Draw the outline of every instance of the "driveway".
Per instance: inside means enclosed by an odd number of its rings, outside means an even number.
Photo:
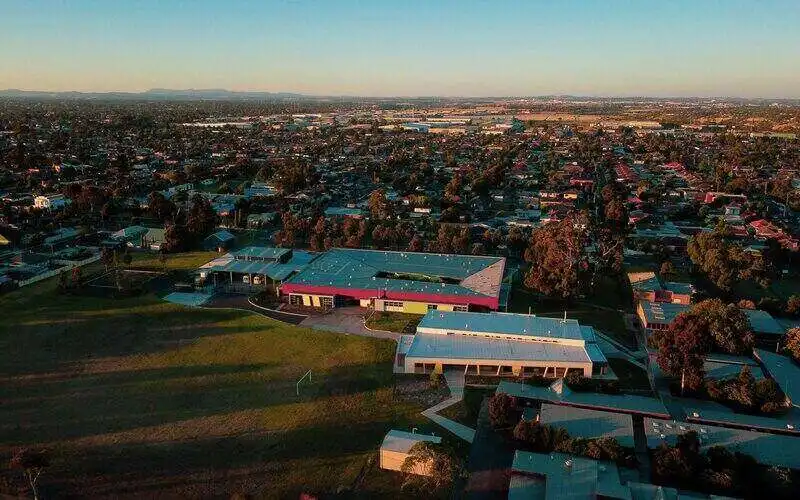
[[[323,314],[309,316],[300,323],[300,326],[316,329],[370,337],[399,341],[401,334],[392,332],[373,330],[368,329],[364,325],[364,310],[357,307],[343,307],[333,309]]]

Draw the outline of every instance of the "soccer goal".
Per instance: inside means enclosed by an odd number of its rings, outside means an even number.
[[[300,385],[306,378],[308,381],[308,383],[311,383],[311,376],[312,372],[310,369],[297,381],[296,386],[296,395],[299,396],[300,394]]]

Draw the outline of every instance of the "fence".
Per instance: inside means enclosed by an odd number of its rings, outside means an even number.
[[[54,260],[53,262],[64,267],[62,267],[46,272],[25,280],[19,280],[17,283],[19,287],[23,287],[58,275],[71,270],[97,261],[101,258],[100,254],[97,254],[81,261],[72,261]]]

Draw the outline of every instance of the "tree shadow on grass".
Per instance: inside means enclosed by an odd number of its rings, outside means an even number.
[[[59,316],[48,313],[48,317],[56,317],[55,321],[47,321],[47,316],[41,320],[22,322],[0,329],[0,375],[13,376],[63,370],[74,363],[82,363],[100,358],[147,354],[174,348],[207,336],[212,336],[271,330],[276,326],[265,321],[236,325],[235,321],[243,319],[243,314],[232,311],[202,311],[187,309],[158,308],[152,311],[142,312],[134,308],[130,312],[123,309],[111,314],[88,315],[86,310],[81,316]],[[226,326],[230,322],[234,322],[234,326]]]
[[[369,452],[378,450],[383,438],[393,424],[388,418],[364,423],[316,426],[262,434],[117,447],[111,446],[90,447],[74,457],[50,477],[51,488],[61,496],[76,493],[91,496],[118,495],[143,496],[183,492],[189,489],[201,497],[230,494],[233,490],[244,489],[262,493],[269,497],[296,498],[304,491],[325,496],[351,485],[358,470],[347,470],[346,462]],[[83,481],[90,477],[91,487]]]
[[[363,394],[374,397],[375,391],[392,385],[391,364],[347,365],[317,373],[315,381],[301,386],[297,396],[297,382],[302,373],[296,370],[285,370],[285,365],[277,363],[187,366],[81,375],[69,379],[37,381],[23,390],[4,388],[0,393],[3,405],[0,409],[0,440],[5,446],[57,442],[141,429],[144,440],[149,432],[165,432],[164,428],[147,431],[149,427],[162,427],[170,424],[276,406]]]

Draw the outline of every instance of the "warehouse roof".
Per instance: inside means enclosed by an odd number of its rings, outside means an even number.
[[[621,484],[619,470],[613,462],[600,462],[595,460],[562,453],[554,452],[549,454],[533,453],[518,450],[515,453],[512,465],[512,473],[532,474],[544,477],[545,487],[537,491],[542,499],[591,499],[602,497],[621,499],[631,499],[630,490]]]
[[[300,250],[291,250],[291,258],[286,263],[271,259],[270,255],[276,255],[280,257],[290,251],[286,249],[276,249],[261,247],[249,247],[241,251],[228,253],[201,266],[201,270],[208,268],[216,272],[230,272],[242,274],[258,274],[267,276],[271,279],[280,281],[285,279],[293,273],[301,271],[306,266],[315,258],[316,254]],[[237,255],[248,255],[253,257],[247,258],[233,258]],[[275,252],[279,250],[283,252]]]
[[[526,361],[555,361],[585,363],[590,363],[591,359],[583,346],[566,345],[549,342],[533,342],[521,340],[503,339],[464,335],[445,335],[417,333],[406,355],[411,358],[462,359],[492,360],[501,361],[505,360]]]
[[[784,330],[781,326],[768,312],[761,310],[742,309],[748,319],[753,332],[760,334],[783,335]]]
[[[131,241],[134,239],[139,238],[143,235],[147,233],[148,228],[141,226],[130,226],[115,232],[111,235],[111,239],[123,241]]]
[[[635,290],[648,291],[654,291],[661,290],[661,284],[654,272],[632,272],[627,275],[632,288]]]
[[[649,448],[655,448],[663,442],[674,444],[677,436],[693,430],[697,433],[702,449],[707,449],[714,446],[721,446],[733,452],[740,452],[752,456],[760,463],[768,465],[781,466],[793,468],[800,468],[800,437],[783,435],[697,423],[683,422],[676,422],[667,420],[644,418],[644,424]]]
[[[226,230],[220,230],[208,236],[205,240],[215,239],[221,242],[226,242],[235,239],[235,235]]]
[[[644,300],[640,300],[639,303],[644,313],[647,323],[668,324],[672,323],[676,316],[689,310],[691,306],[681,304],[658,302],[651,302]],[[765,311],[759,310],[741,309],[748,319],[751,327],[755,333],[763,334],[782,335],[785,331],[780,325],[770,314]]]
[[[298,289],[303,286],[318,287],[331,287],[374,291],[375,296],[381,291],[404,292],[426,294],[486,297],[498,298],[505,264],[505,258],[368,250],[335,248],[330,250],[312,262],[306,269],[290,280],[288,289]]]
[[[590,392],[557,391],[553,386],[559,383],[564,384],[561,378],[550,387],[540,387],[519,383],[504,381],[500,382],[496,392],[508,394],[515,397],[539,400],[552,403],[583,408],[606,410],[613,412],[661,416],[668,417],[669,413],[660,399],[634,395],[624,394],[615,395]]]
[[[623,446],[630,447],[634,446],[633,427],[631,415],[622,413],[595,410],[543,403],[540,412],[540,422],[545,424],[564,429],[573,437],[590,438],[611,437],[616,439]]]
[[[418,328],[423,328],[458,331],[468,331],[478,333],[494,333],[512,335],[531,336],[563,339],[584,340],[584,334],[579,323],[573,319],[566,320],[554,318],[541,317],[533,315],[492,312],[488,313],[468,312],[429,311],[419,323]]]
[[[705,423],[733,428],[760,430],[785,434],[800,435],[800,411],[794,408],[784,414],[776,414],[772,416],[754,415],[734,412],[726,407],[719,408],[711,407],[700,407],[700,405],[684,406],[686,417],[689,422]]]

